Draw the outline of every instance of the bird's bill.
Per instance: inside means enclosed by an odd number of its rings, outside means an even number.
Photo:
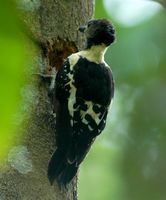
[[[88,26],[83,25],[85,26],[80,26],[78,30],[83,33],[84,33],[87,27]]]

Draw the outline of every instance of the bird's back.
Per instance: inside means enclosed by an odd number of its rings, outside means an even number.
[[[103,63],[99,63],[92,62],[83,57],[80,56],[80,57],[74,67],[73,66],[74,72],[73,77],[74,81],[73,83],[76,88],[77,88],[76,97],[78,97],[82,98],[87,101],[91,101],[94,103],[96,103],[107,107],[110,103],[111,100],[113,96],[114,90],[113,79],[111,70]]]

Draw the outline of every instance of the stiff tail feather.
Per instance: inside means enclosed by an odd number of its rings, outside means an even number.
[[[78,166],[76,166],[76,162],[72,163],[68,162],[65,153],[58,149],[57,149],[53,155],[49,163],[48,168],[48,178],[51,184],[52,185],[55,180],[56,180],[61,189],[61,187],[66,187],[66,186],[73,178],[76,174],[78,169]]]

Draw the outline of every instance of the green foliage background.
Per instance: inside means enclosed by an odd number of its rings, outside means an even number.
[[[20,91],[21,86],[23,85],[25,80],[24,75],[24,68],[26,61],[26,41],[23,36],[21,32],[21,26],[16,12],[14,3],[8,0],[2,0],[0,4],[0,97],[0,155],[0,164],[2,163],[2,159],[10,145],[14,142],[15,135],[14,124],[14,114],[18,111],[21,100]]]
[[[109,116],[106,129],[103,133],[97,140],[87,158],[82,165],[80,172],[80,184],[79,188],[80,194],[80,200],[164,200],[166,197],[166,177],[165,173],[166,165],[166,76],[166,14],[164,9],[149,20],[136,26],[128,28],[122,26],[113,20],[117,33],[117,42],[109,48],[106,55],[106,59],[113,71],[116,88],[113,106]],[[103,1],[96,0],[96,18],[110,18],[103,7]]]

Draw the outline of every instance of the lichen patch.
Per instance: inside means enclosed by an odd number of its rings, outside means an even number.
[[[29,157],[30,154],[26,146],[20,145],[13,147],[10,151],[8,155],[8,161],[11,167],[18,171],[18,172],[22,174],[26,174],[31,171],[32,171],[33,168],[31,159]]]

